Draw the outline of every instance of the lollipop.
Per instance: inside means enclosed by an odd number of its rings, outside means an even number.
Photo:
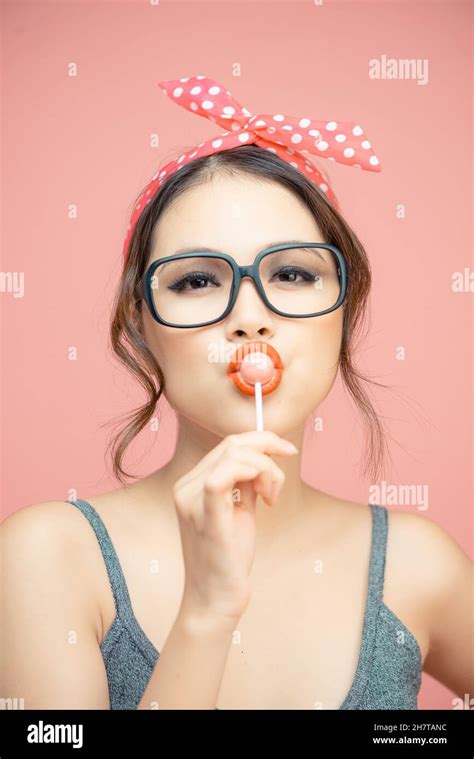
[[[255,341],[239,347],[229,363],[227,370],[227,374],[232,380],[237,389],[244,395],[255,395],[256,403],[256,430],[263,430],[263,412],[262,395],[266,395],[274,391],[278,386],[282,378],[283,366],[281,359],[275,348],[264,342]]]

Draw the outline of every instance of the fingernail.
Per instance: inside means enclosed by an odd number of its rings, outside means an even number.
[[[292,443],[288,441],[285,441],[285,446],[287,450],[293,452],[293,453],[297,453],[298,452],[298,448]]]

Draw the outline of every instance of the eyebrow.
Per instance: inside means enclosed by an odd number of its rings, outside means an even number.
[[[222,253],[223,251],[215,248],[202,246],[193,246],[191,247],[184,247],[179,249],[175,251],[173,255],[179,255],[188,253],[199,252],[218,253]],[[283,241],[279,241],[269,242],[262,250],[280,245],[301,244],[303,245],[309,241],[305,240],[285,240]]]

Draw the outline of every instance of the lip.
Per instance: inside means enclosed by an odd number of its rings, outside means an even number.
[[[234,383],[238,390],[246,395],[255,395],[255,386],[247,382],[240,374],[240,367],[243,360],[248,354],[258,352],[264,353],[270,357],[274,366],[274,371],[272,377],[266,383],[262,384],[262,395],[266,395],[274,391],[280,383],[282,376],[284,367],[280,355],[274,347],[263,341],[253,341],[238,347],[229,362],[226,373]]]

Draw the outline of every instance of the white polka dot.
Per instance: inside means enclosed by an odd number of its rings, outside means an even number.
[[[290,162],[290,165],[294,167],[296,169],[298,169],[298,164],[294,162]]]
[[[293,129],[294,128],[290,125],[285,125],[281,128],[284,130],[288,131],[292,131]]]
[[[202,75],[197,75],[196,78],[199,79],[203,79],[206,78]]]
[[[233,131],[237,131],[241,129],[241,125],[237,122],[233,122],[231,126],[231,128]]]
[[[365,140],[364,142],[363,140],[361,144],[362,148],[367,149],[371,148],[371,145],[369,141]]]
[[[315,137],[320,135],[320,134],[319,130],[315,129],[311,129],[313,130],[309,130],[308,134]]]
[[[276,128],[274,127],[268,127],[266,131],[271,134],[273,134],[276,130]]]
[[[163,170],[159,175],[160,180],[161,179],[166,175],[166,171]]]
[[[344,149],[343,154],[345,157],[349,158],[355,155],[355,151],[354,149],[349,147],[349,148]]]
[[[178,159],[177,162],[180,163],[184,160],[185,157],[183,153]]]
[[[215,148],[217,148],[221,146],[223,141],[221,140],[223,139],[217,139],[212,142],[212,146]]]
[[[273,153],[276,154],[276,149],[271,147],[267,147],[266,150],[268,150],[268,151]]]
[[[208,93],[211,95],[215,95],[219,93],[220,91],[220,87],[216,86],[213,86],[208,89]]]
[[[277,114],[273,116],[273,120],[280,122],[284,120],[284,115],[280,114]]]
[[[198,109],[198,106],[194,101],[190,103],[190,108],[195,111]]]
[[[257,127],[259,127],[266,126],[266,122],[262,120],[260,120],[255,123],[256,128]]]
[[[299,134],[293,134],[291,137],[291,142],[297,144],[295,143],[300,143],[302,140],[302,136]]]
[[[328,143],[322,140],[321,140],[316,146],[319,150],[324,151],[328,148]]]
[[[152,199],[151,198],[146,201],[146,205],[152,202]]]
[[[212,101],[204,100],[202,103],[202,108],[207,110],[212,108],[214,107],[214,103]]]
[[[325,183],[321,183],[319,186],[321,190],[323,190],[325,193],[328,189],[328,185]]]
[[[240,142],[244,142],[248,141],[249,137],[249,134],[245,132],[241,134],[240,134],[238,138]]]
[[[146,195],[149,195],[151,193],[151,189],[149,189],[146,191]]]
[[[180,81],[183,82],[183,83],[188,81],[189,79],[189,77],[184,77],[186,78],[181,78]]]
[[[376,156],[372,156],[369,158],[369,162],[370,164],[375,166],[379,164],[379,160]]]
[[[252,114],[244,107],[242,107],[242,114],[246,116],[251,116]]]
[[[173,90],[173,96],[175,97],[179,97],[183,92],[183,88],[179,87],[178,87]]]
[[[306,165],[306,168],[308,172],[313,173],[314,171],[314,170],[310,165]]]
[[[326,125],[326,129],[330,131],[334,131],[337,127],[337,123],[333,121],[332,122],[328,122]]]
[[[194,151],[194,152],[190,154],[190,158],[193,158],[196,154],[197,156],[197,152],[199,151]]]
[[[305,128],[309,126],[311,122],[310,120],[306,118],[302,118],[299,122],[299,126],[303,128]]]
[[[346,140],[346,136],[343,134],[338,134],[335,136],[335,140],[338,142],[342,142],[341,143],[345,141]]]
[[[352,130],[353,135],[358,136],[360,136],[363,132],[363,131],[359,125],[356,125]]]
[[[201,92],[202,88],[199,86],[195,86],[190,90],[190,94],[195,95],[199,94]]]
[[[233,115],[235,112],[235,108],[231,106],[225,106],[223,109],[223,113],[227,114],[228,115]]]

